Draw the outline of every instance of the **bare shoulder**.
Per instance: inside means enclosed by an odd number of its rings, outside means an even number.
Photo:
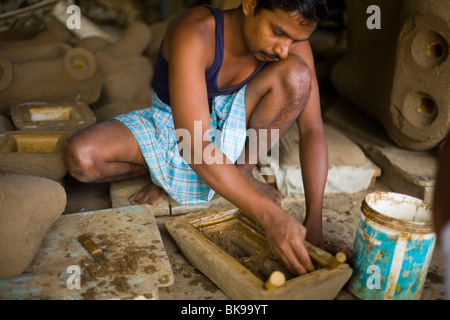
[[[295,47],[291,49],[290,53],[293,54],[297,55],[307,62],[308,63],[313,57],[313,55],[310,43],[309,41],[303,41],[305,42],[298,43]]]
[[[210,45],[215,43],[215,23],[214,18],[209,9],[204,6],[196,6],[187,11],[172,21],[167,30],[163,45],[163,50],[166,57],[170,60],[170,52],[175,48],[173,47],[190,45],[197,46],[203,46],[207,48],[212,46]]]

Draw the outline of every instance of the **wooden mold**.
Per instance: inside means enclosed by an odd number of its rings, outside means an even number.
[[[16,105],[11,107],[11,117],[16,127],[20,130],[47,131],[51,130],[78,131],[96,123],[96,118],[93,112],[88,105],[82,103],[68,104],[62,104],[58,105],[54,104],[36,103],[29,103]]]
[[[335,258],[330,254],[306,242],[305,246],[317,270],[302,276],[293,276],[270,251],[267,241],[262,230],[255,221],[237,209],[231,209],[223,212],[189,214],[166,222],[166,227],[189,262],[203,273],[227,294],[231,299],[270,300],[274,299],[293,300],[333,300],[351,276],[352,270],[347,263],[341,263],[335,268],[327,267]],[[265,285],[269,277],[275,271],[280,271],[286,276],[286,281],[282,286],[267,290]]]
[[[0,173],[9,173],[39,176],[59,181],[65,176],[66,170],[63,159],[63,146],[72,133],[66,132],[46,132],[14,131],[0,135]]]

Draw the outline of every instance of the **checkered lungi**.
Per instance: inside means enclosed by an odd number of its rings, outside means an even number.
[[[204,182],[198,176],[184,159],[180,156],[176,137],[171,108],[160,100],[154,92],[152,98],[152,104],[150,108],[135,111],[125,115],[118,116],[113,118],[122,122],[131,130],[138,142],[142,153],[146,161],[153,182],[162,188],[175,200],[180,204],[200,204],[210,201],[214,194],[213,190]],[[232,163],[236,162],[244,148],[246,137],[245,86],[241,90],[231,95],[214,97],[210,118],[210,141],[216,144]]]

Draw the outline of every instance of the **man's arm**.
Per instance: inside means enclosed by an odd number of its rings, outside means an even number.
[[[205,70],[211,60],[209,56],[205,58],[205,53],[210,52],[211,43],[204,39],[211,39],[207,29],[195,26],[195,21],[183,22],[170,36],[169,61],[170,96],[175,127],[177,129],[186,129],[191,135],[191,141],[197,140],[202,146],[202,152],[206,148],[214,147],[215,157],[223,159],[222,163],[206,164],[204,160],[199,164],[195,164],[190,159],[186,159],[200,178],[219,194],[258,221],[264,229],[271,249],[293,271],[299,274],[303,274],[314,269],[303,243],[306,233],[305,228],[272,201],[254,188],[240,172],[235,165],[230,163],[222,152],[208,141],[203,141],[202,136],[194,136],[194,121],[202,121],[202,134],[209,129],[209,110],[205,78]],[[192,154],[196,151],[192,148]]]
[[[444,142],[438,158],[438,167],[436,175],[435,191],[433,197],[433,220],[436,234],[440,240],[442,230],[450,221],[450,207],[448,198],[450,187],[450,166],[449,168],[450,160],[450,133]]]
[[[309,42],[304,42],[295,47],[292,53],[300,55],[309,67],[311,72],[311,87],[309,100],[297,120],[299,129],[300,141],[299,148],[303,182],[305,191],[306,213],[304,224],[308,232],[307,240],[319,248],[323,248],[322,219],[322,208],[324,191],[328,172],[328,154],[321,113],[319,89],[315,69],[313,55]]]

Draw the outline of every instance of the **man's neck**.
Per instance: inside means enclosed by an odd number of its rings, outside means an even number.
[[[243,34],[243,30],[242,26],[244,18],[244,15],[241,7],[234,9],[225,11],[225,35],[226,43],[229,47],[227,49],[233,56],[240,57],[245,57],[251,55],[251,53],[246,44]]]

